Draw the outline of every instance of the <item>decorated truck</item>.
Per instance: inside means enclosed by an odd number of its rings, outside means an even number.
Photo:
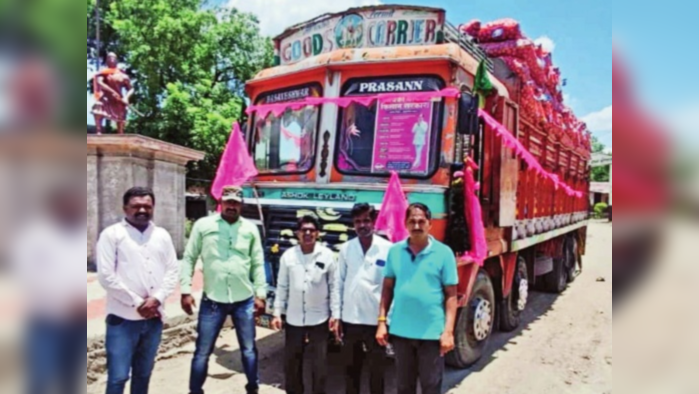
[[[425,203],[434,213],[432,235],[453,248],[459,261],[459,311],[456,330],[456,350],[447,357],[449,365],[464,368],[478,361],[494,330],[512,331],[518,327],[532,288],[561,293],[576,276],[576,269],[585,250],[589,185],[589,133],[562,103],[560,75],[542,49],[532,45],[533,54],[520,48],[521,30],[510,21],[456,27],[446,22],[443,9],[403,6],[375,6],[322,16],[290,28],[274,40],[276,66],[262,71],[245,85],[251,101],[244,130],[250,153],[260,174],[245,185],[247,204],[243,215],[260,226],[267,260],[271,270],[271,298],[282,252],[296,244],[294,230],[298,217],[310,214],[321,219],[321,241],[334,250],[355,236],[349,212],[355,203],[371,203],[380,210],[390,175],[397,172],[408,201]],[[474,198],[480,205],[477,217],[467,214]],[[472,253],[478,242],[485,246],[480,257]],[[545,71],[555,81],[539,80]]]

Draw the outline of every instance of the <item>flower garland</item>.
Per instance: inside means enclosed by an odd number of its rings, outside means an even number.
[[[383,102],[401,99],[407,102],[424,102],[439,98],[456,98],[460,97],[460,91],[455,88],[447,88],[439,91],[400,93],[393,93],[381,94],[370,96],[358,96],[331,98],[308,97],[303,100],[273,104],[254,105],[247,108],[246,112],[249,116],[255,113],[261,118],[265,118],[271,113],[278,117],[284,114],[288,109],[297,110],[310,106],[318,106],[326,104],[333,104],[345,108],[353,104],[359,104],[367,107],[376,101]]]
[[[561,181],[559,176],[546,171],[538,161],[535,156],[528,151],[517,138],[509,132],[506,127],[501,124],[486,112],[479,109],[479,115],[491,129],[493,129],[507,147],[515,152],[516,155],[526,162],[530,170],[534,171],[540,176],[553,182],[556,189],[563,189],[569,197],[583,198],[585,195],[583,192],[575,190],[565,183]]]
[[[254,105],[247,108],[246,113],[251,116],[254,112],[261,118],[265,118],[271,113],[278,117],[284,114],[288,109],[297,110],[310,106],[318,106],[326,104],[332,104],[345,108],[353,104],[359,104],[367,107],[376,101],[383,102],[399,99],[409,102],[424,102],[439,98],[458,98],[461,94],[457,88],[447,88],[439,91],[379,94],[371,96],[360,96],[329,98],[308,97],[303,100],[273,104]],[[507,147],[511,149],[523,160],[528,164],[529,168],[534,171],[540,176],[553,182],[556,189],[563,189],[568,196],[573,196],[577,198],[583,198],[585,193],[575,190],[565,183],[556,175],[546,171],[534,156],[504,126],[483,110],[479,110],[479,115],[489,127],[493,129]]]

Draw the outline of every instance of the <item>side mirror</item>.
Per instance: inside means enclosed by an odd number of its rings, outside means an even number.
[[[458,119],[457,126],[457,132],[462,135],[477,135],[479,128],[479,119],[478,114],[479,104],[479,100],[477,96],[469,93],[463,92],[459,101]]]

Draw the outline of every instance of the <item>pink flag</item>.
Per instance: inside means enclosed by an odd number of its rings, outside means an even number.
[[[398,174],[393,171],[386,191],[379,216],[376,225],[376,229],[385,233],[393,243],[400,242],[408,238],[409,233],[405,225],[405,217],[409,204],[402,188]]]
[[[258,174],[258,172],[250,155],[243,137],[239,124],[235,122],[227,145],[223,153],[211,191],[213,197],[217,200],[221,198],[224,186],[240,186],[250,179]]]

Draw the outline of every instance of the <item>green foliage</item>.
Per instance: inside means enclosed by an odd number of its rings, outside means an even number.
[[[94,26],[90,26],[90,22],[91,18],[94,18],[95,7],[96,5],[94,1],[95,0],[86,0],[87,2],[87,14],[88,24],[87,28],[88,32],[88,38],[91,37],[89,33],[92,31],[94,34]]]
[[[605,166],[601,167],[596,167],[592,169],[592,175],[591,173],[592,181],[595,182],[609,182],[610,180],[610,166]]]
[[[602,218],[605,216],[608,209],[608,204],[602,202],[595,205],[594,208],[595,217],[598,218]]]
[[[600,142],[598,138],[593,136],[592,139],[592,153],[602,153],[605,151],[606,147],[602,142]]]
[[[187,241],[190,237],[194,225],[194,221],[190,220],[191,219],[186,219],[185,224],[185,238]]]
[[[33,62],[40,59],[51,71],[60,88],[58,92],[60,96],[59,118],[50,120],[58,122],[61,127],[70,126],[75,127],[77,114],[83,116],[84,106],[78,110],[84,97],[80,88],[82,76],[78,76],[80,53],[82,49],[80,17],[81,7],[79,1],[61,0],[36,0],[32,1],[14,0],[0,0],[0,26],[3,49],[18,47],[22,49],[22,55],[30,55]],[[25,61],[29,59],[19,55],[16,60]],[[9,54],[3,51],[4,56]],[[0,89],[5,88],[4,84]]]
[[[239,12],[234,9],[201,10],[199,0],[102,0],[101,7],[104,11],[102,32],[104,39],[102,55],[107,51],[115,51],[127,66],[135,88],[133,106],[145,116],[131,116],[126,132],[141,134],[206,152],[206,159],[191,168],[190,178],[210,180],[215,176],[215,170],[230,132],[231,124],[241,116],[243,105],[244,83],[262,69],[272,64],[273,52],[271,40],[260,35],[257,19],[253,15]]]
[[[604,166],[602,167],[597,167],[593,168],[591,174],[592,182],[610,182],[610,176],[611,166]],[[602,143],[594,136],[592,140],[593,153],[604,153],[607,147]]]

